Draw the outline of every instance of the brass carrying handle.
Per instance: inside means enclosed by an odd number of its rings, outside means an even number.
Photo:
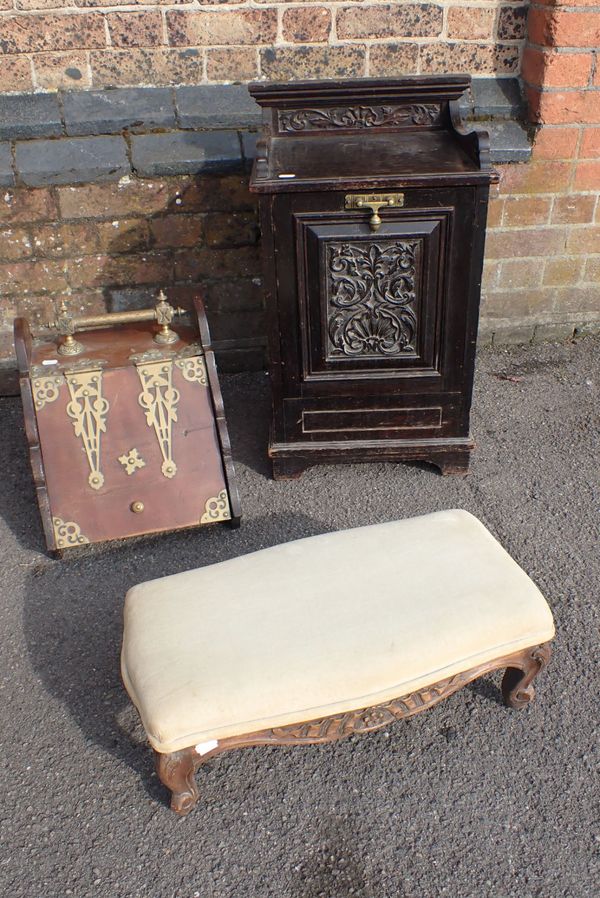
[[[175,316],[185,314],[185,309],[175,308],[168,303],[164,294],[161,290],[158,295],[154,308],[76,317],[70,313],[64,300],[60,302],[55,320],[46,326],[49,329],[56,329],[62,338],[59,343],[58,350],[59,354],[68,356],[79,355],[85,347],[78,341],[73,336],[78,331],[93,328],[100,328],[118,324],[148,321],[156,321],[160,326],[154,337],[154,341],[159,344],[170,344],[178,341],[179,337],[170,327],[171,322]]]
[[[391,194],[383,195],[351,194],[345,197],[345,207],[348,211],[356,209],[360,210],[365,209],[371,210],[372,214],[369,220],[369,224],[372,231],[377,232],[382,224],[382,220],[379,214],[379,209],[384,208],[399,207],[404,205],[404,194],[400,193],[395,193]]]

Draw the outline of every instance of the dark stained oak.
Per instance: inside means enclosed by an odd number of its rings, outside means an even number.
[[[493,671],[506,668],[501,687],[504,704],[518,710],[527,706],[536,697],[532,681],[549,662],[551,655],[550,642],[503,656],[445,679],[388,703],[306,722],[234,736],[220,740],[216,746],[200,756],[194,746],[170,754],[154,752],[157,773],[161,781],[171,792],[171,809],[182,816],[187,815],[197,802],[199,795],[194,773],[205,761],[228,750],[259,745],[286,745],[319,744],[374,731],[389,725],[397,720],[413,716],[428,709],[474,680]]]
[[[365,461],[429,461],[446,474],[466,474],[474,445],[469,423],[489,186],[496,176],[490,164],[487,134],[467,131],[460,122],[457,100],[471,82],[465,76],[426,76],[416,78],[250,85],[250,93],[263,108],[264,128],[249,186],[259,195],[263,262],[268,314],[273,417],[269,450],[275,478],[296,477],[313,464]],[[393,194],[394,205],[369,208]]]

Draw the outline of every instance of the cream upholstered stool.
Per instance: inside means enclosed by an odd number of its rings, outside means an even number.
[[[144,583],[131,589],[126,596],[122,670],[125,685],[139,713],[155,753],[159,778],[172,792],[171,807],[181,815],[189,812],[199,797],[193,774],[202,761],[230,748],[250,745],[315,743],[373,730],[424,710],[486,672],[506,667],[502,687],[505,703],[520,709],[534,698],[532,679],[548,663],[554,630],[551,612],[540,591],[478,520],[465,511],[450,510],[406,520],[301,539],[207,567]]]

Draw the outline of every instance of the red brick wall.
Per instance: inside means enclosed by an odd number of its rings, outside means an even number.
[[[271,79],[381,75],[457,70],[480,74],[513,74],[518,72],[528,4],[522,0],[479,0],[471,4],[456,4],[449,0],[438,2],[326,2],[292,2],[205,0],[17,0],[0,0],[0,91],[52,90],[62,87],[80,88],[131,85],[165,85],[251,79],[262,76]]]
[[[528,43],[523,53],[522,72],[532,122],[539,123],[531,163],[502,167],[502,179],[491,209],[484,282],[483,329],[504,338],[518,337],[528,322],[542,335],[566,336],[571,325],[585,329],[600,327],[600,27],[600,16],[594,0],[570,0],[569,6],[554,1],[534,0],[529,12]]]
[[[152,180],[125,178],[116,183],[34,189],[16,188],[0,190],[0,360],[12,356],[12,322],[16,315],[26,315],[34,328],[51,320],[55,313],[54,299],[68,291],[69,305],[81,314],[105,311],[116,293],[138,289],[149,292],[164,286],[172,303],[190,309],[197,282],[201,282],[214,341],[233,340],[239,349],[260,341],[264,332],[255,198],[250,195],[244,175],[195,180],[186,176]]]
[[[571,0],[571,5],[534,0],[529,13],[529,42],[524,46],[526,4],[482,0],[472,4],[338,2],[206,4],[193,0],[155,2],[107,0],[74,0],[66,13],[63,0],[0,0],[0,90],[140,84],[154,85],[267,76],[272,78],[394,74],[444,70],[507,74],[522,69],[532,121],[539,124],[531,163],[501,166],[501,182],[491,202],[484,277],[481,333],[498,342],[566,336],[574,330],[600,327],[600,15],[592,0]],[[190,284],[203,283],[216,339],[258,338],[263,333],[254,205],[241,178],[208,179],[202,189],[183,177],[158,181],[125,179],[125,183],[31,190],[16,188],[0,192],[0,362],[10,354],[12,316],[23,312],[42,322],[53,314],[52,300],[66,290],[80,309],[104,309],[114,291],[168,285],[180,303],[189,302]]]

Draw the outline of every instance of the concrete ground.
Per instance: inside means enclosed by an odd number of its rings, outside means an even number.
[[[596,898],[600,894],[598,806],[598,692],[599,475],[600,341],[592,338],[573,343],[480,352],[472,421],[478,447],[468,479],[443,478],[426,466],[380,464],[313,468],[295,483],[270,481],[265,456],[268,404],[266,375],[233,375],[222,379],[245,515],[240,532],[218,527],[74,550],[60,562],[46,557],[17,399],[0,402],[1,488],[0,550],[2,559],[0,610],[2,625],[0,732],[2,743],[0,893],[11,898],[45,898],[64,895],[133,898],[439,898]],[[122,600],[127,589],[136,582],[217,561],[302,536],[447,508],[464,507],[479,516],[540,586],[554,610],[558,631],[553,662],[539,679],[537,702],[520,714],[498,704],[498,676],[478,681],[423,715],[365,737],[319,747],[244,749],[211,761],[198,775],[202,798],[194,812],[182,821],[167,808],[167,794],[155,777],[141,727],[120,683],[119,668]]]

